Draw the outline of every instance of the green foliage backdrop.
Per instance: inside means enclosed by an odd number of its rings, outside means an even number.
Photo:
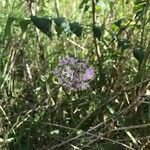
[[[149,8],[150,4],[149,0],[73,0],[56,0],[52,1],[48,0],[26,0],[22,1],[16,0],[3,0],[0,4],[0,103],[0,148],[14,150],[50,150],[54,149],[67,150],[112,150],[117,149],[146,150],[150,149],[150,45],[150,12]],[[95,75],[90,84],[90,88],[86,90],[70,90],[63,87],[59,84],[53,72],[61,57],[70,55],[77,57],[83,60],[95,69]]]

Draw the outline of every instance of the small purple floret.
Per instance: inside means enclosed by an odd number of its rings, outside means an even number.
[[[54,70],[53,72],[56,77],[57,77],[59,84],[68,89],[79,90],[84,90],[90,88],[89,82],[94,76],[94,69],[91,67],[90,67],[84,62],[74,57],[70,57],[68,56],[60,59],[58,64]]]
[[[92,79],[94,75],[94,70],[91,66],[90,68],[86,69],[85,73],[83,75],[83,81],[86,81]]]

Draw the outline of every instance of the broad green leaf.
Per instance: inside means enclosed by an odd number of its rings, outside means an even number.
[[[70,23],[70,29],[76,36],[80,37],[82,34],[83,29],[81,25],[77,22],[72,22],[74,23]]]
[[[82,0],[82,2],[80,4],[79,9],[84,9],[84,12],[88,11],[90,7],[90,4],[88,4],[89,0]]]
[[[137,60],[139,63],[142,63],[144,56],[144,52],[140,49],[142,48],[135,48],[133,51],[133,55]]]
[[[33,23],[36,27],[50,38],[52,39],[51,27],[52,23],[52,18],[48,17],[42,17],[34,16],[30,16],[31,19]]]
[[[114,24],[118,27],[120,28],[123,20],[124,20],[124,16],[123,18],[121,18],[117,20],[116,20],[112,23]]]
[[[59,36],[63,31],[65,34],[69,34],[70,33],[70,29],[69,22],[63,17],[56,17],[58,18],[53,18],[53,19],[55,23],[56,24],[55,29],[58,35]]]
[[[98,38],[100,40],[102,34],[102,30],[100,26],[95,26],[97,25],[93,26],[92,30],[93,28],[93,31],[94,37]]]

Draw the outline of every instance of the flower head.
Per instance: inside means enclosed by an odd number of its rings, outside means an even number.
[[[54,70],[53,72],[56,77],[57,77],[59,84],[60,84],[66,88],[76,90],[83,89],[81,90],[88,89],[90,87],[89,82],[94,76],[94,69],[91,67],[90,67],[84,62],[74,57],[68,56],[60,59],[58,64]]]
[[[84,74],[83,75],[83,80],[86,81],[92,79],[94,75],[94,69],[91,67],[90,67],[86,69]]]

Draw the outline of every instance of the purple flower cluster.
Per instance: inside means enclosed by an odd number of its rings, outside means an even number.
[[[90,67],[84,62],[74,57],[68,56],[60,59],[58,64],[54,70],[53,72],[56,77],[57,77],[59,84],[60,84],[64,87],[68,89],[75,90],[80,90],[88,89],[90,87],[89,82],[93,77],[94,75],[94,69],[91,67]]]

